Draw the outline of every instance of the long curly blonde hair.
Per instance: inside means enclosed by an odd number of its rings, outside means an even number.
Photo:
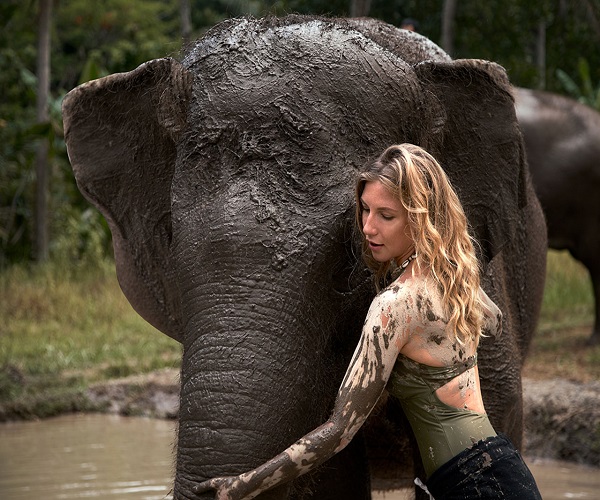
[[[389,147],[359,175],[356,185],[356,220],[362,234],[362,207],[360,199],[367,182],[379,181],[395,196],[399,199],[408,212],[408,223],[410,234],[415,246],[416,264],[420,270],[428,270],[440,287],[445,314],[457,341],[462,344],[471,341],[478,342],[483,321],[483,306],[480,294],[480,270],[465,214],[457,195],[445,173],[435,158],[419,146],[407,143]],[[375,272],[375,284],[380,288],[389,277],[392,263],[375,261],[363,236],[362,247],[365,263]]]

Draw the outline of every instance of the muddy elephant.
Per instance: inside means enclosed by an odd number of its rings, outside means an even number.
[[[570,98],[543,91],[518,88],[515,93],[517,117],[523,133],[529,165],[535,189],[547,219],[549,247],[560,250],[568,250],[573,257],[585,265],[590,273],[595,300],[595,323],[589,340],[593,344],[600,343],[600,143],[600,113]]]
[[[357,340],[375,288],[359,257],[353,222],[353,183],[358,168],[392,143],[411,142],[426,147],[441,161],[459,193],[479,244],[486,290],[504,311],[505,333],[498,339],[485,338],[480,353],[480,369],[486,405],[494,425],[520,445],[522,428],[521,367],[539,313],[545,268],[546,237],[543,216],[528,177],[510,86],[503,69],[493,63],[471,60],[453,61],[427,39],[380,23],[289,16],[285,18],[228,20],[213,28],[188,51],[181,62],[169,58],[150,61],[129,73],[113,75],[75,88],[64,100],[63,113],[68,152],[80,190],[102,212],[111,226],[118,278],[125,295],[142,317],[183,345],[180,403],[174,498],[192,499],[191,488],[203,479],[246,471],[272,456],[326,419]],[[411,475],[412,455],[398,405],[384,399],[360,438],[314,473],[259,497],[266,499],[368,499],[372,486],[396,486]],[[376,41],[389,32],[394,39]]]

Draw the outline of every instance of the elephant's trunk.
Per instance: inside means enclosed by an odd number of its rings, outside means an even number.
[[[345,311],[345,297],[322,285],[322,266],[313,261],[317,271],[310,271],[311,267],[292,265],[266,279],[265,274],[273,262],[263,250],[263,272],[242,268],[243,277],[232,277],[231,262],[212,262],[210,257],[204,259],[203,268],[209,270],[197,274],[198,286],[181,289],[183,310],[194,311],[185,325],[178,445],[176,498],[186,498],[187,491],[199,481],[216,476],[237,474],[251,469],[271,458],[326,419],[345,369],[355,340],[348,342],[348,337],[358,335],[365,310],[339,318]],[[281,491],[272,498],[288,498],[287,493]],[[298,268],[304,269],[303,275],[292,276]]]
[[[342,377],[339,368],[333,370],[335,375],[324,380],[322,369],[318,372],[315,368],[329,365],[320,358],[331,357],[330,369],[336,364],[329,347],[318,336],[307,334],[311,327],[307,323],[291,317],[284,310],[284,302],[273,298],[273,306],[255,306],[253,312],[243,316],[235,315],[236,305],[213,305],[209,313],[197,322],[201,334],[184,347],[178,453],[178,473],[177,484],[187,485],[195,481],[220,475],[230,475],[246,471],[269,459],[323,420],[335,393],[335,379]],[[265,322],[265,313],[274,318],[271,322]],[[316,393],[328,392],[328,396]],[[281,304],[280,311],[275,304]]]

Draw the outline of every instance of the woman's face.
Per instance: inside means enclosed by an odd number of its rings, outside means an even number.
[[[399,200],[379,181],[371,181],[366,183],[360,199],[362,210],[362,218],[363,232],[375,261],[384,262],[394,259],[399,263],[410,255],[414,247],[414,243],[411,239],[408,224],[408,213]]]

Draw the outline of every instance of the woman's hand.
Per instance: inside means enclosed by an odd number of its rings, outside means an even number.
[[[215,490],[215,500],[241,500],[246,497],[240,496],[244,494],[235,487],[235,485],[240,482],[238,477],[218,477],[203,482],[193,488],[193,492],[198,495],[211,490]]]

